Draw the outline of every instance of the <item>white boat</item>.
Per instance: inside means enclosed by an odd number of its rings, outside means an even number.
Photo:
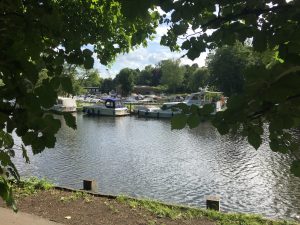
[[[76,106],[77,108],[76,99],[64,97],[58,97],[57,102],[51,109],[55,111],[62,112],[76,112]]]
[[[174,116],[175,115],[180,113],[180,110],[176,108],[173,107],[177,104],[172,104],[164,103],[162,107],[160,108],[156,106],[139,106],[135,107],[135,112],[139,117],[154,118],[170,118]]]
[[[196,105],[202,107],[207,104],[211,104],[214,103],[215,105],[215,112],[221,111],[224,110],[226,102],[225,97],[224,97],[222,92],[218,92],[208,91],[205,89],[200,89],[200,92],[192,93],[191,95],[187,96],[183,103],[189,105],[187,106]]]
[[[194,105],[195,105],[201,108],[202,107],[207,104],[211,104],[214,103],[215,105],[215,110],[213,113],[224,110],[225,106],[225,100],[221,92],[213,92],[203,89],[199,92],[195,93],[193,93],[186,98],[183,102],[168,102],[163,104],[161,108],[155,107],[144,106],[135,108],[135,113],[139,116],[143,117],[156,118],[170,118],[177,114],[181,113],[181,112],[177,107],[176,109],[176,104],[183,103],[189,106]]]
[[[128,108],[123,105],[120,99],[116,98],[109,97],[104,99],[103,98],[104,102],[103,104],[96,104],[91,106],[87,106],[83,108],[83,112],[84,112],[89,115],[106,116],[124,116],[129,115],[129,113]]]

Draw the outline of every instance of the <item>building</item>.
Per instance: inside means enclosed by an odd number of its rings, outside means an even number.
[[[100,87],[83,87],[87,92],[89,94],[94,95],[101,94],[101,90]]]

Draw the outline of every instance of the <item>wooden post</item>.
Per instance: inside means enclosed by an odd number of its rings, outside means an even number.
[[[98,191],[97,184],[96,180],[83,180],[83,190],[89,191],[96,192]]]
[[[220,197],[216,196],[207,196],[206,199],[206,203],[207,209],[209,209],[213,210],[220,211]]]

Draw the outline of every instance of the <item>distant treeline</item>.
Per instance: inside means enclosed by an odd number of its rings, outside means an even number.
[[[146,66],[143,70],[137,69],[124,68],[116,75],[114,79],[110,78],[101,79],[98,70],[91,70],[78,72],[74,77],[74,85],[76,94],[82,93],[82,87],[88,86],[99,87],[104,92],[108,92],[112,90],[116,90],[124,96],[128,95],[132,92],[134,85],[142,85],[153,86],[165,93],[187,93],[199,91],[199,87],[209,86],[213,90],[222,91],[225,95],[229,96],[233,94],[242,92],[244,87],[244,82],[248,67],[254,65],[260,66],[261,65],[272,64],[272,53],[262,55],[253,51],[250,46],[245,46],[238,42],[234,46],[226,46],[218,49],[214,52],[209,54],[206,59],[206,67],[199,67],[198,64],[188,65],[181,65],[179,60],[168,59],[160,62],[154,66],[150,65]]]

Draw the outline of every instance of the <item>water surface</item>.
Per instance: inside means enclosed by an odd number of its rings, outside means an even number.
[[[31,158],[31,165],[23,165],[21,156],[17,157],[16,163],[22,175],[31,176],[46,177],[59,185],[81,188],[83,179],[94,179],[98,180],[99,192],[116,195],[124,194],[136,197],[143,197],[156,199],[171,203],[177,203],[200,207],[205,207],[205,195],[221,195],[221,208],[225,211],[231,211],[264,214],[264,216],[280,218],[300,218],[300,180],[289,173],[289,166],[292,160],[290,156],[272,152],[267,144],[263,144],[257,152],[247,142],[237,138],[219,135],[215,128],[206,123],[193,130],[187,129],[171,131],[169,120],[150,120],[133,117],[114,118],[110,117],[87,117],[77,113],[77,121],[78,129],[75,131],[63,125],[57,136],[57,143],[55,149],[49,149],[38,155]]]

